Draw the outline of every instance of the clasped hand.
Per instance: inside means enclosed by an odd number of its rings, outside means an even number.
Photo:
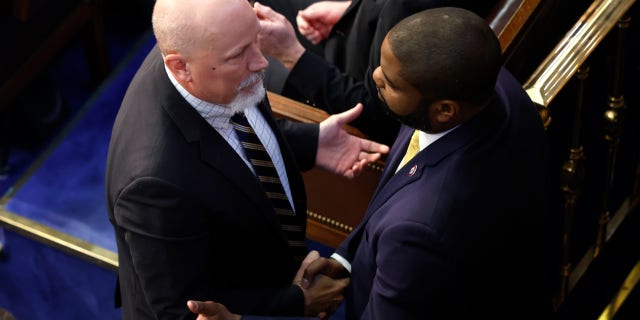
[[[305,257],[293,280],[293,284],[298,286],[302,289],[305,300],[305,316],[317,317],[324,319],[333,314],[340,305],[344,299],[343,292],[349,282],[348,274],[342,265],[338,262],[332,259],[321,258],[317,251],[313,250]],[[198,314],[197,320],[240,320],[242,316],[232,313],[223,305],[214,301],[199,301],[189,300],[186,305],[191,312]]]
[[[298,285],[302,289],[305,299],[305,316],[317,317],[323,319],[333,314],[340,305],[344,298],[343,291],[349,283],[349,278],[345,273],[327,272],[329,264],[327,263],[328,259],[320,257],[317,251],[314,250],[309,253],[303,261],[294,279],[293,283]],[[312,269],[308,268],[313,265]]]

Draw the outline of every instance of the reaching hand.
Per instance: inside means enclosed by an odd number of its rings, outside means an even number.
[[[336,311],[344,299],[343,291],[349,283],[349,278],[334,279],[330,277],[321,274],[317,274],[307,286],[307,288],[301,287],[303,291],[305,299],[305,316],[324,318],[329,316]]]
[[[305,49],[298,40],[292,25],[284,16],[268,7],[256,2],[254,4],[254,10],[258,18],[260,25],[260,32],[258,36],[262,52],[265,55],[271,56],[281,62],[287,69],[291,70],[305,51]]]
[[[197,320],[240,320],[242,316],[233,314],[223,305],[219,303],[212,301],[197,301],[189,300],[187,303],[189,310],[194,313],[198,314]]]
[[[307,267],[314,261],[319,258],[320,258],[319,252],[315,250],[311,250],[313,251],[310,251],[302,262],[301,265],[294,278],[293,283],[297,285],[302,286],[302,283],[303,275]]]
[[[312,4],[303,10],[298,12],[296,19],[299,32],[308,39],[311,43],[316,44],[327,38],[331,30],[344,14],[352,1],[320,1]]]
[[[320,123],[318,147],[316,158],[316,165],[324,169],[339,175],[349,178],[359,175],[368,163],[376,161],[384,154],[389,153],[389,147],[375,142],[348,134],[343,126],[356,118],[361,114],[363,107],[359,102],[355,107],[341,113],[332,115]]]
[[[319,258],[310,263],[304,271],[302,280],[303,288],[308,287],[312,280],[316,275],[321,274],[328,276],[332,278],[345,278],[349,276],[349,273],[344,267],[341,263],[334,259],[328,258]]]

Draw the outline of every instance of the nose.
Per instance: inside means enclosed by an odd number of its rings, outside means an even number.
[[[251,59],[249,65],[249,69],[253,72],[257,72],[267,68],[268,64],[267,60],[262,53],[260,49],[259,45],[258,45],[254,43],[251,47]]]

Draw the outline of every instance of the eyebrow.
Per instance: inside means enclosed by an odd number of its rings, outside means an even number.
[[[383,76],[388,83],[393,87],[397,87],[390,79],[386,74],[383,69],[384,68],[380,68],[383,75]]]
[[[256,33],[256,38],[250,42],[243,45],[241,45],[232,49],[229,53],[224,56],[224,59],[227,60],[240,54],[247,50],[251,45],[256,40],[261,29],[259,25],[258,24],[258,29]]]
[[[224,59],[227,60],[239,55],[245,51],[250,45],[251,44],[247,44],[247,45],[236,47],[231,50],[224,55]]]

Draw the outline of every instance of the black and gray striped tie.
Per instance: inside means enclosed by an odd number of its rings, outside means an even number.
[[[306,254],[305,236],[303,227],[304,221],[304,215],[297,216],[295,212],[292,208],[280,180],[276,169],[268,153],[243,114],[236,114],[230,119],[232,124],[244,150],[245,154],[252,165],[261,184],[268,198],[270,199],[288,241],[289,247],[296,262],[301,262]]]

